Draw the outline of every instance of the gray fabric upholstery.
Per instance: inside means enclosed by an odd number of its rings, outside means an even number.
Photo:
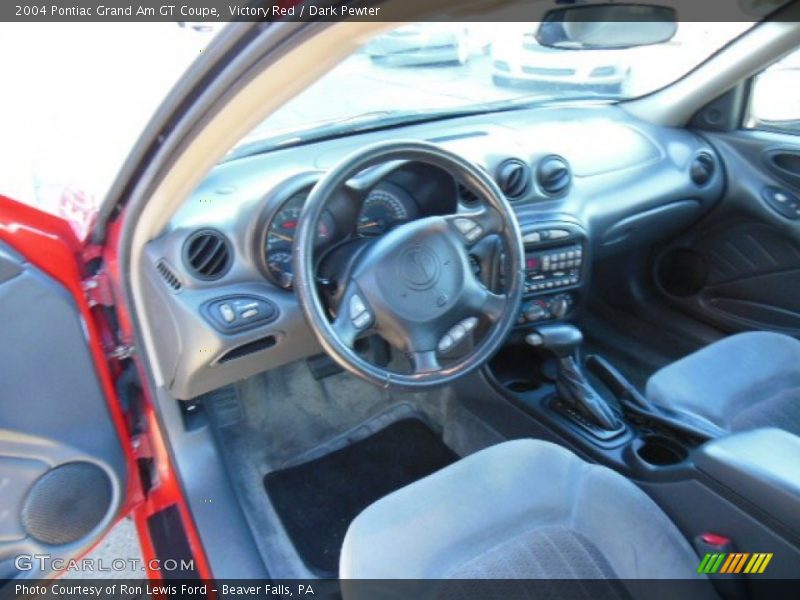
[[[800,435],[800,341],[788,336],[769,332],[748,332],[726,338],[708,346],[660,370],[651,377],[647,384],[646,395],[653,404],[715,434],[767,426],[775,426]]]
[[[564,526],[550,526],[526,532],[479,555],[447,574],[446,578],[461,579],[516,579],[563,578],[565,574],[569,574],[570,578],[593,579],[607,579],[614,578],[615,574],[606,560],[595,546],[582,535]]]
[[[618,582],[612,581],[616,576],[605,558],[588,539],[571,529],[561,526],[552,526],[527,532],[478,556],[446,575],[448,581],[441,586],[448,593],[436,595],[437,600],[444,598],[461,599],[479,597],[483,600],[489,600],[483,593],[476,594],[471,583],[463,580],[486,579],[521,579],[526,581],[504,583],[492,596],[498,599],[515,598],[537,600],[569,598],[576,600],[626,600],[631,597]],[[560,579],[557,585],[531,590],[529,579]],[[570,573],[570,578],[594,580],[590,586],[577,581],[571,585],[563,583],[564,573]]]
[[[699,559],[675,526],[648,496],[622,476],[606,468],[589,464],[560,446],[536,440],[516,440],[487,448],[377,501],[361,513],[349,527],[343,546],[340,567],[341,578],[387,579],[464,577],[587,578],[694,578]]]
[[[778,427],[795,434],[800,435],[800,387],[785,390],[759,402],[755,402],[750,406],[733,415],[730,421],[730,430],[735,431],[744,431],[767,427]]]

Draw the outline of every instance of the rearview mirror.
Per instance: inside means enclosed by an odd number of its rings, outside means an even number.
[[[656,44],[670,41],[677,31],[677,16],[674,8],[637,4],[598,4],[567,7],[552,10],[547,13],[536,34],[537,42],[544,46],[568,49],[616,49]]]

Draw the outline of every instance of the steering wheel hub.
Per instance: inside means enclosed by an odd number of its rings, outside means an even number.
[[[399,227],[374,243],[361,258],[358,267],[354,270],[353,279],[360,287],[370,302],[382,305],[385,309],[378,313],[394,318],[398,317],[415,322],[427,322],[441,315],[453,306],[453,301],[459,297],[465,285],[465,278],[468,261],[466,250],[449,229],[444,218],[432,217],[412,222]]]
[[[428,289],[438,283],[441,272],[441,262],[436,252],[432,250],[426,244],[415,244],[405,249],[400,255],[397,261],[397,271],[401,279],[409,289],[423,290]]]

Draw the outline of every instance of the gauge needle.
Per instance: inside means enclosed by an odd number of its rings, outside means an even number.
[[[380,223],[379,223],[375,221],[371,221],[371,222],[360,223],[360,226],[366,228],[376,227],[380,227]]]
[[[269,234],[285,241],[292,242],[293,238],[290,236],[273,231]]]

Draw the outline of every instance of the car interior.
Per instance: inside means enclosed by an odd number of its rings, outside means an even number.
[[[741,551],[769,549],[771,574],[788,576],[800,560],[797,467],[785,459],[799,454],[800,318],[797,296],[800,253],[796,192],[800,143],[794,135],[742,129],[748,79],[721,96],[707,95],[682,127],[646,115],[649,96],[634,110],[621,104],[564,105],[486,113],[352,134],[245,156],[231,155],[218,164],[141,250],[140,295],[151,333],[152,357],[174,415],[166,427],[187,437],[173,449],[182,470],[217,468],[233,490],[226,506],[237,514],[272,577],[414,578],[540,576],[691,578],[714,533]],[[541,550],[553,545],[578,559],[549,562]],[[532,554],[520,567],[510,558],[525,550]],[[783,43],[797,45],[796,29]]]
[[[771,552],[763,577],[793,578],[800,562],[800,144],[797,132],[746,124],[756,76],[799,47],[800,25],[768,18],[666,88],[622,102],[568,102],[422,120],[276,147],[266,152],[218,157],[267,113],[378,33],[373,24],[327,24],[295,47],[284,38],[262,68],[199,122],[196,138],[171,149],[174,158],[129,215],[122,235],[129,299],[160,420],[210,566],[218,577],[399,579],[452,578],[706,578],[697,567],[706,552]],[[750,575],[712,579],[704,593],[747,598]],[[328,56],[300,76],[294,66],[301,47],[306,56]],[[276,81],[292,81],[281,94],[274,94]]]

